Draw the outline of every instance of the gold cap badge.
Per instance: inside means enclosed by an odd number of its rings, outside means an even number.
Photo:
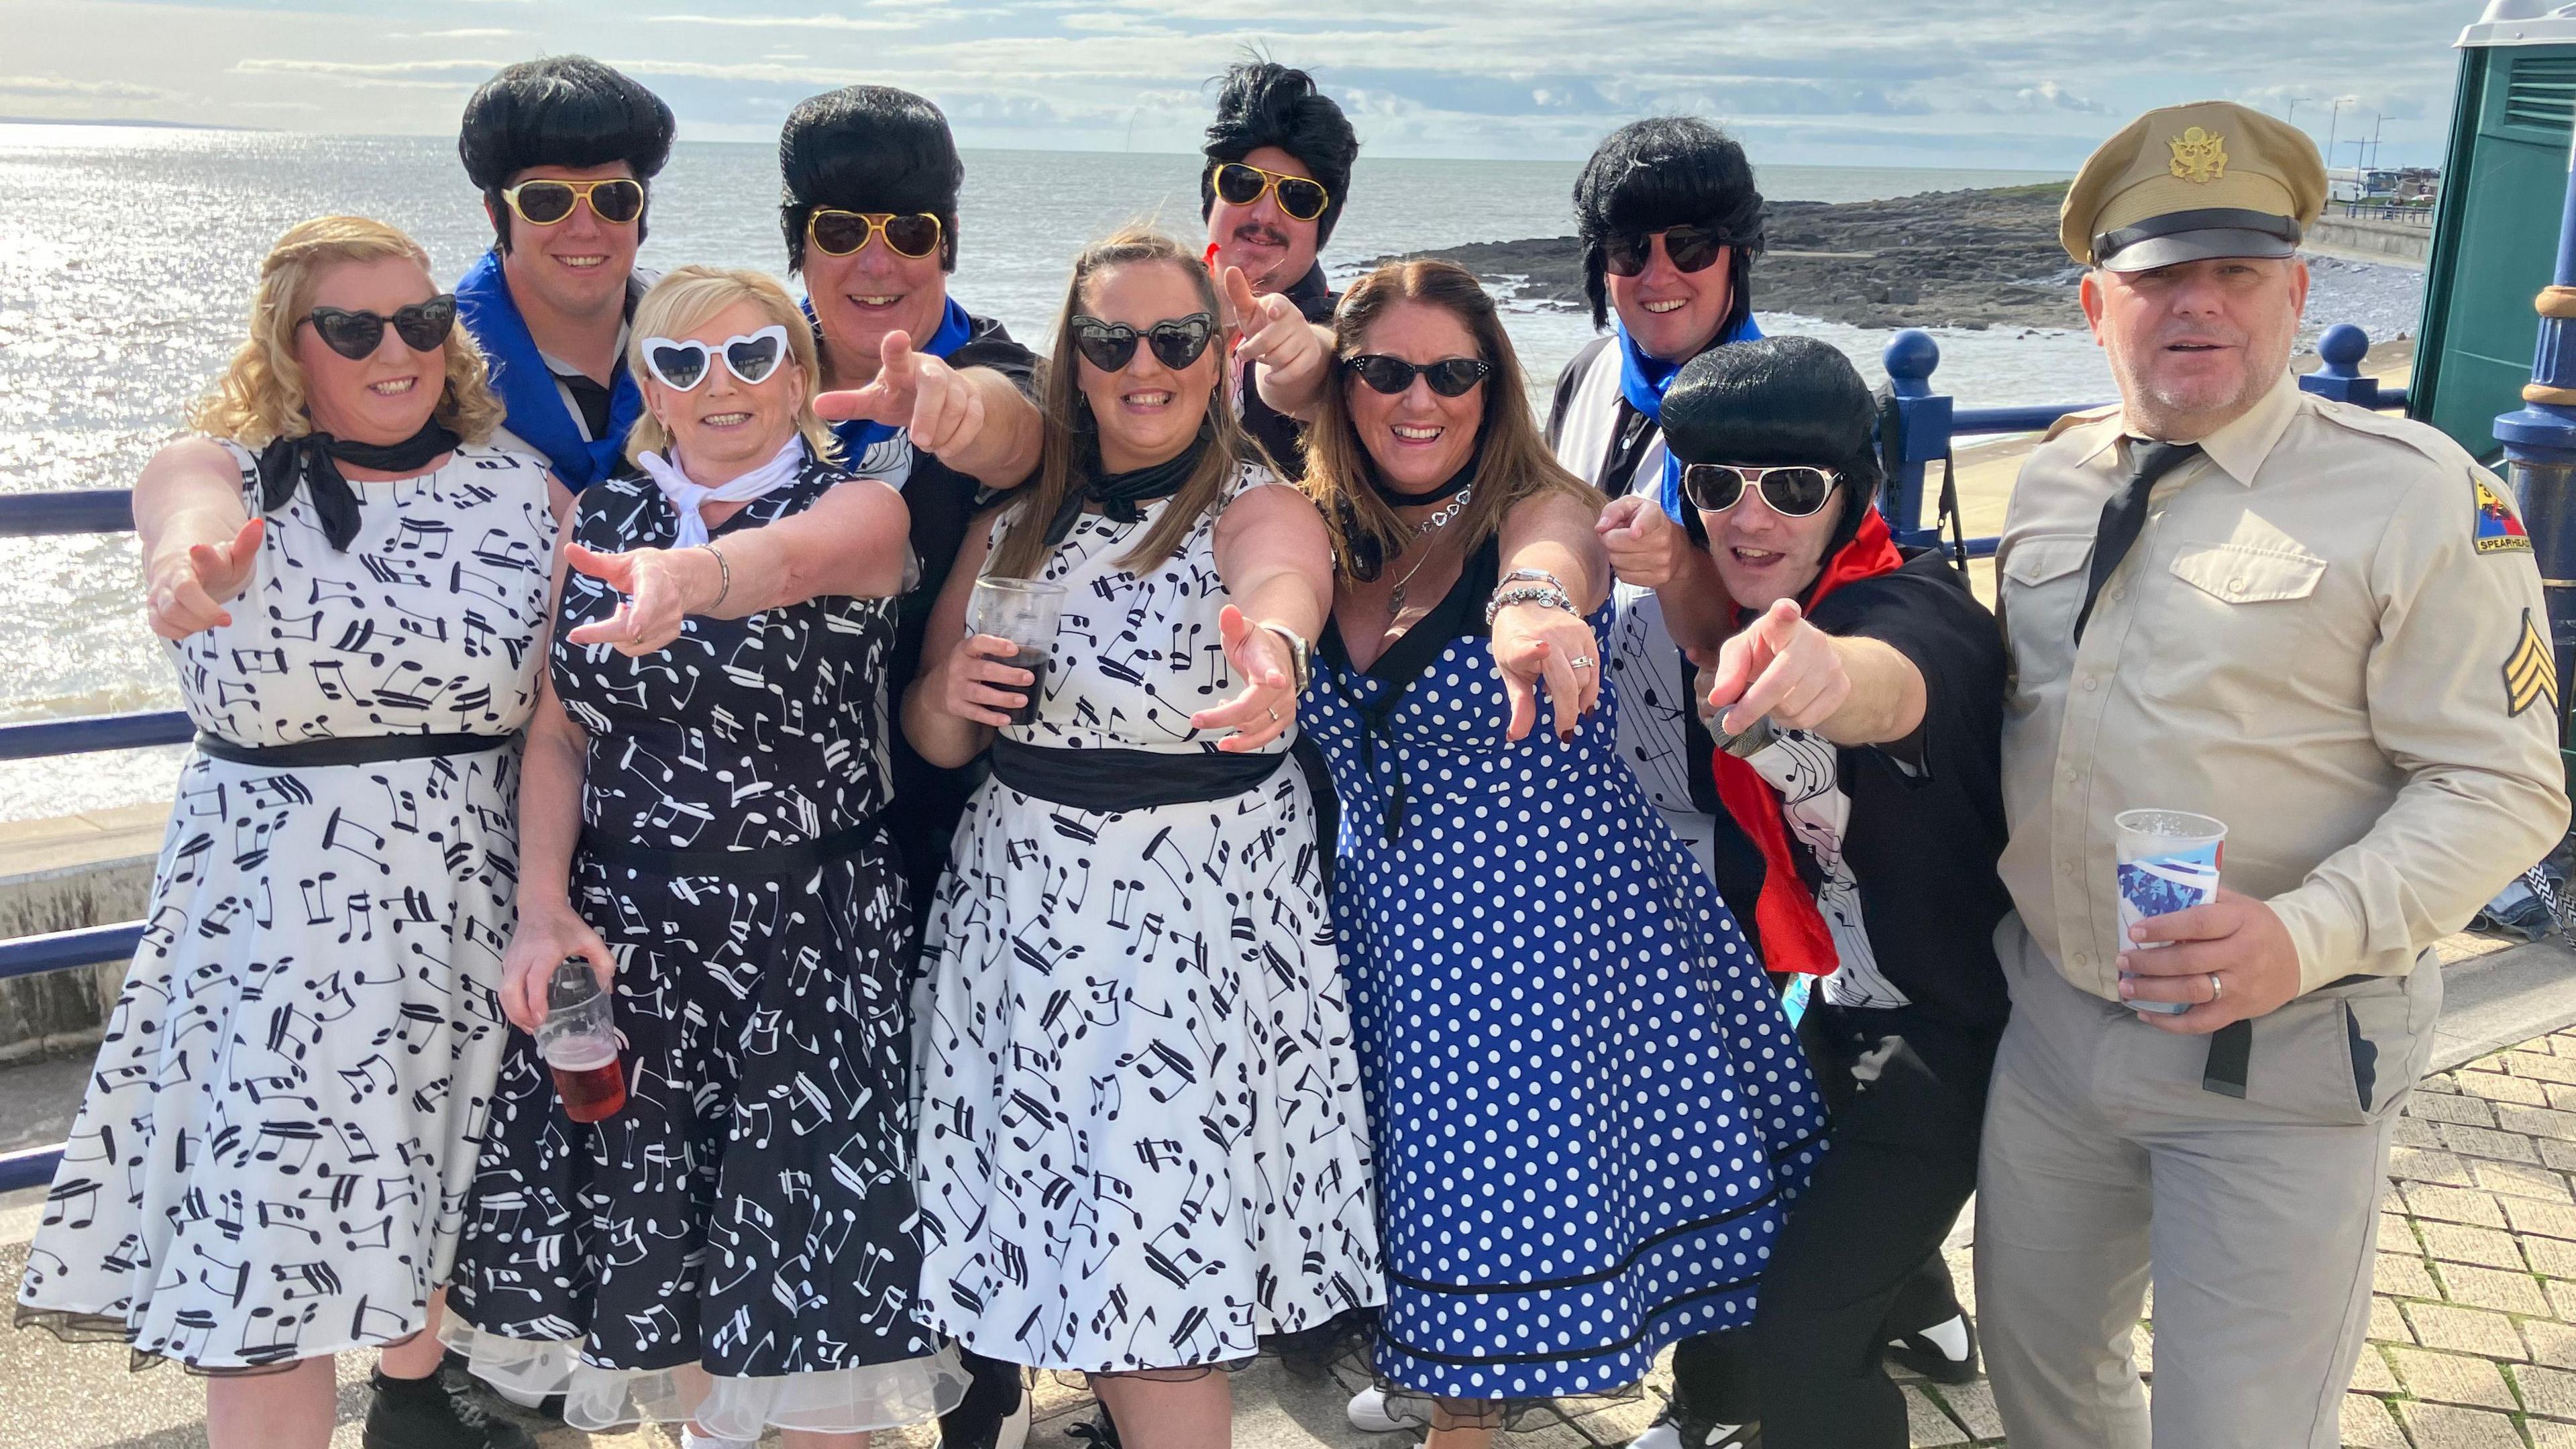
[[[2195,184],[2205,184],[2223,179],[2228,159],[2223,148],[2223,136],[2193,125],[2168,142],[2171,152],[2170,175]]]

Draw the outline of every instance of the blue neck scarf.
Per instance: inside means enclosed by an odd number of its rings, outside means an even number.
[[[891,424],[854,418],[829,425],[840,444],[844,466],[856,467],[871,447],[894,436],[900,430]],[[946,299],[941,323],[926,342],[916,342],[913,350],[945,359],[968,340],[972,333],[972,318],[952,296]],[[814,326],[818,352],[825,344],[821,328],[810,299],[802,305],[807,318]]]
[[[641,393],[621,354],[612,371],[610,419],[605,438],[584,439],[510,292],[497,248],[487,251],[455,287],[460,318],[484,352],[493,389],[505,406],[507,429],[547,457],[555,474],[573,493],[615,474],[620,468],[628,432],[645,410]]]
[[[1613,325],[1621,362],[1620,386],[1623,398],[1641,414],[1660,425],[1660,408],[1663,396],[1684,364],[1647,355],[1630,337],[1623,325],[1614,320]],[[1667,514],[1681,522],[1683,503],[1680,487],[1681,463],[1666,446],[1660,500]],[[1742,322],[1715,338],[1710,347],[1760,338],[1764,335],[1757,327],[1749,311]]]

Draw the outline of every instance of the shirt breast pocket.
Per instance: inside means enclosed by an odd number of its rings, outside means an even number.
[[[2316,663],[2313,600],[2328,568],[2325,560],[2290,547],[2265,544],[2185,542],[2170,563],[2159,606],[2142,617],[2139,626],[2151,630],[2140,684],[2145,693],[2171,702],[2230,713],[2252,714],[2280,701],[2283,688]]]
[[[2092,551],[2091,535],[2032,536],[2017,541],[2000,562],[2000,605],[2016,681],[2015,695],[2063,677],[2069,671],[2074,651],[2073,621],[2082,599],[2085,566]]]

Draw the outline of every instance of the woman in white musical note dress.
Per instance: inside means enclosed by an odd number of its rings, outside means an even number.
[[[210,1377],[207,1433],[216,1449],[319,1449],[332,1431],[335,1351],[384,1347],[367,1442],[526,1446],[524,1433],[451,1400],[437,1379],[436,1290],[448,1274],[506,1027],[495,1001],[516,876],[517,734],[533,708],[557,517],[542,463],[480,445],[500,418],[480,361],[417,245],[383,224],[338,216],[291,229],[265,260],[248,341],[192,420],[203,435],[165,450],[135,492],[154,630],[172,643],[182,696],[200,734],[180,777],[146,926],[28,1260],[16,1316],[71,1337],[124,1342],[141,1362],[171,1358]]]
[[[1044,384],[1049,429],[1040,476],[965,546],[929,627],[941,647],[906,699],[905,724],[927,760],[958,764],[989,746],[993,777],[969,802],[927,931],[922,1124],[923,1312],[978,1353],[1024,1366],[1091,1373],[1132,1449],[1224,1443],[1230,1390],[1217,1366],[1252,1357],[1260,1337],[1310,1329],[1381,1296],[1370,1162],[1307,780],[1288,756],[1303,655],[1329,596],[1329,545],[1314,507],[1261,463],[1219,395],[1229,346],[1206,268],[1165,237],[1134,232],[1092,247],[1078,261]],[[998,731],[1032,681],[993,636],[966,636],[967,600],[979,574],[1051,580],[1069,590],[1033,722]]]

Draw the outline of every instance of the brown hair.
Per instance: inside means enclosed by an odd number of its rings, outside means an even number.
[[[822,383],[812,324],[778,281],[758,271],[685,264],[665,274],[639,299],[629,330],[628,369],[638,380],[650,376],[642,351],[647,338],[682,338],[738,302],[751,302],[764,314],[765,322],[785,328],[791,359],[802,371],[804,388],[795,423],[816,457],[830,463],[839,459],[839,441],[813,408]],[[646,451],[667,451],[671,437],[666,427],[648,408],[634,420],[625,449],[629,459],[639,461]]]
[[[301,437],[311,432],[303,371],[295,356],[296,332],[313,307],[321,276],[333,265],[405,258],[430,271],[428,253],[404,233],[385,223],[355,216],[326,216],[299,223],[283,234],[264,258],[250,314],[248,335],[212,388],[189,409],[188,422],[198,431],[256,448],[278,437]],[[490,388],[484,359],[467,329],[459,322],[444,343],[444,385],[433,415],[464,441],[484,442],[504,418],[504,408]]]
[[[1364,385],[1339,362],[1359,353],[1370,328],[1389,307],[1405,301],[1447,310],[1466,326],[1491,371],[1485,379],[1471,500],[1451,527],[1471,551],[1498,530],[1507,512],[1527,499],[1557,492],[1582,499],[1597,511],[1603,500],[1596,491],[1556,462],[1532,416],[1520,365],[1491,298],[1471,272],[1449,261],[1421,259],[1386,263],[1357,281],[1343,297],[1334,319],[1334,375],[1323,392],[1317,417],[1307,436],[1304,487],[1331,528],[1337,572],[1355,577],[1368,575],[1380,561],[1397,557],[1416,535],[1372,484],[1373,464],[1352,422],[1347,390]]]
[[[985,571],[995,577],[1031,577],[1051,551],[1043,534],[1062,502],[1083,480],[1078,477],[1096,425],[1085,412],[1070,321],[1086,305],[1085,290],[1098,273],[1114,267],[1151,264],[1173,267],[1189,279],[1203,309],[1216,318],[1224,313],[1209,269],[1175,239],[1138,223],[1088,247],[1076,258],[1064,304],[1056,320],[1052,350],[1039,367],[1039,401],[1045,427],[1038,477],[1015,492],[1005,515],[1012,523]],[[1227,336],[1221,333],[1210,345],[1219,360],[1218,381],[1207,399],[1207,431],[1212,435],[1195,471],[1118,567],[1141,574],[1168,560],[1243,464],[1261,460],[1223,393]]]

